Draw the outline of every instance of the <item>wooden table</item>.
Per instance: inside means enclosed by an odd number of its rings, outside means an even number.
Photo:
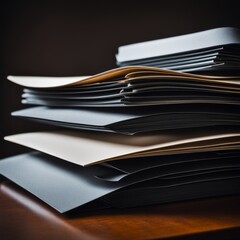
[[[200,200],[189,201],[178,203],[130,209],[118,210],[103,210],[86,214],[77,214],[70,216],[65,216],[58,213],[33,196],[14,184],[4,180],[0,184],[0,240],[25,239],[40,240],[55,239],[61,240],[65,239],[69,240],[76,239],[92,240],[101,239],[107,240],[111,239],[115,240],[126,239],[136,240],[145,239],[202,239],[200,240],[213,239],[217,240],[224,239],[240,239],[240,196],[222,197]]]

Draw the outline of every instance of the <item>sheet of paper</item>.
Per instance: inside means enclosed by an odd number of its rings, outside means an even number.
[[[133,44],[131,44],[119,47],[118,52],[116,56],[118,62],[130,61],[135,60],[153,57],[163,56],[168,55],[185,52],[192,51],[196,51],[196,50],[222,46],[229,44],[240,44],[240,29],[228,27],[224,27],[188,34],[162,39],[149,41]]]
[[[240,138],[240,133],[234,132],[224,132],[224,130],[214,131],[213,132],[199,129],[194,132],[185,130],[173,131],[168,133],[131,136],[98,132],[99,133],[64,130],[48,132],[36,132],[19,134],[5,137],[6,140],[46,153],[67,161],[84,166],[115,159],[140,156],[158,154],[163,150],[168,147],[165,151],[171,152],[172,149],[181,148],[182,145],[189,144],[184,149],[186,150],[191,149],[191,144],[193,144],[193,149],[197,147],[194,144],[204,145],[204,141],[212,141],[216,140],[223,141],[223,146],[229,139],[230,145],[234,144],[230,141],[238,142]]]
[[[117,189],[117,186],[112,186],[104,181],[99,181],[92,176],[85,173],[84,168],[74,166],[64,161],[58,161],[54,158],[34,151],[33,153],[23,154],[5,159],[5,160],[0,161],[0,174],[1,174],[19,185],[44,201],[54,208],[61,212],[65,212],[95,200],[104,195]]]
[[[142,71],[149,71],[159,73],[159,75],[166,75],[181,76],[185,76],[190,78],[195,77],[202,79],[228,79],[240,78],[236,76],[231,77],[225,76],[213,76],[199,75],[187,73],[183,73],[169,70],[151,67],[137,66],[130,66],[128,67],[123,67],[114,69],[94,75],[90,77],[47,77],[15,76],[8,76],[7,79],[17,84],[25,87],[36,88],[50,88],[68,86],[78,86],[84,84],[90,84],[99,82],[103,82],[113,80],[115,81],[124,80],[127,74]]]
[[[150,204],[173,201],[206,196],[218,195],[219,193],[223,194],[236,193],[237,191],[235,187],[234,180],[236,182],[239,173],[230,172],[228,169],[221,173],[216,171],[210,176],[201,176],[197,175],[189,177],[160,180],[154,182],[150,181],[146,181],[134,188],[134,183],[136,183],[137,179],[131,183],[124,182],[118,183],[114,183],[100,180],[96,178],[84,168],[64,161],[59,161],[55,158],[38,152],[23,154],[16,156],[10,157],[0,161],[0,174],[14,182],[42,200],[60,212],[66,212],[77,208],[81,210],[90,210],[92,205],[96,210],[96,206],[101,207],[106,207],[105,201],[101,201],[101,198],[108,199],[108,207],[113,206],[134,206],[130,198],[120,202],[118,201],[123,198],[114,199],[119,194],[123,196],[127,191],[129,197],[133,194],[138,197],[137,202],[135,198],[135,206],[138,205]],[[206,185],[203,189],[204,193],[198,189],[196,184],[188,184],[195,182],[201,182],[205,179]],[[229,184],[220,180],[229,178],[233,179]],[[221,181],[221,187],[217,186],[217,179]],[[211,188],[212,185],[210,179],[214,179],[214,188]],[[224,182],[228,189],[223,191]],[[124,187],[130,186],[133,183],[132,187],[124,189]],[[197,189],[197,195],[193,190]],[[175,185],[176,188],[170,187]],[[137,192],[142,194],[136,195]],[[181,186],[185,186],[183,189]]]
[[[44,106],[25,109],[13,112],[12,116],[22,117],[28,119],[48,124],[78,129],[86,129],[98,131],[107,131],[132,135],[133,134],[144,132],[149,132],[159,130],[187,128],[210,126],[214,126],[221,125],[219,126],[240,125],[239,118],[238,109],[224,107],[217,108],[216,106],[214,108],[203,107],[199,106],[193,110],[193,106],[190,103],[189,105],[171,106],[167,108],[144,108],[138,109],[120,108],[98,109],[94,108],[90,109],[82,108],[49,108]]]

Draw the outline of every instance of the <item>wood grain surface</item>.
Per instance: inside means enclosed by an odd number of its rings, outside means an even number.
[[[58,213],[33,196],[11,182],[6,181],[2,181],[0,185],[0,240],[25,239],[56,239],[60,240],[65,239],[78,239],[91,240],[102,239],[107,240],[111,239],[115,240],[136,239],[218,239],[240,239],[240,196],[234,196],[213,198],[152,206],[138,208],[110,210],[104,210],[88,213],[76,213],[70,216],[62,215]]]

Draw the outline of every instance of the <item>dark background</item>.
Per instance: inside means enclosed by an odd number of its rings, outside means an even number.
[[[28,150],[22,147],[2,141],[3,136],[22,132],[42,130],[51,127],[14,118],[9,115],[12,111],[23,108],[20,102],[22,89],[6,80],[6,75],[45,75],[56,76],[79,75],[89,75],[115,67],[115,56],[118,46],[131,43],[167,37],[199,31],[217,27],[229,26],[240,27],[239,7],[236,0],[220,1],[180,1],[142,0],[82,1],[74,1],[70,0],[64,1],[28,1],[24,0],[18,1],[8,0],[0,4],[1,17],[0,28],[0,112],[0,124],[1,128],[0,139],[0,158]]]

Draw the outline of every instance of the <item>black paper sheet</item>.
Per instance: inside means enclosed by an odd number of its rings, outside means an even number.
[[[81,211],[94,209],[97,207],[127,207],[189,199],[210,196],[239,193],[240,191],[237,186],[240,182],[240,166],[237,157],[229,157],[216,160],[206,161],[201,161],[200,165],[191,161],[168,164],[152,168],[144,169],[138,173],[132,174],[125,180],[113,181],[105,180],[98,177],[98,175],[113,176],[118,174],[116,169],[110,168],[100,164],[88,167],[81,167],[38,152],[33,152],[11,157],[0,161],[0,174],[14,182],[42,200],[60,212],[67,212],[76,209],[80,209]],[[133,195],[137,196],[137,200],[133,202]]]

